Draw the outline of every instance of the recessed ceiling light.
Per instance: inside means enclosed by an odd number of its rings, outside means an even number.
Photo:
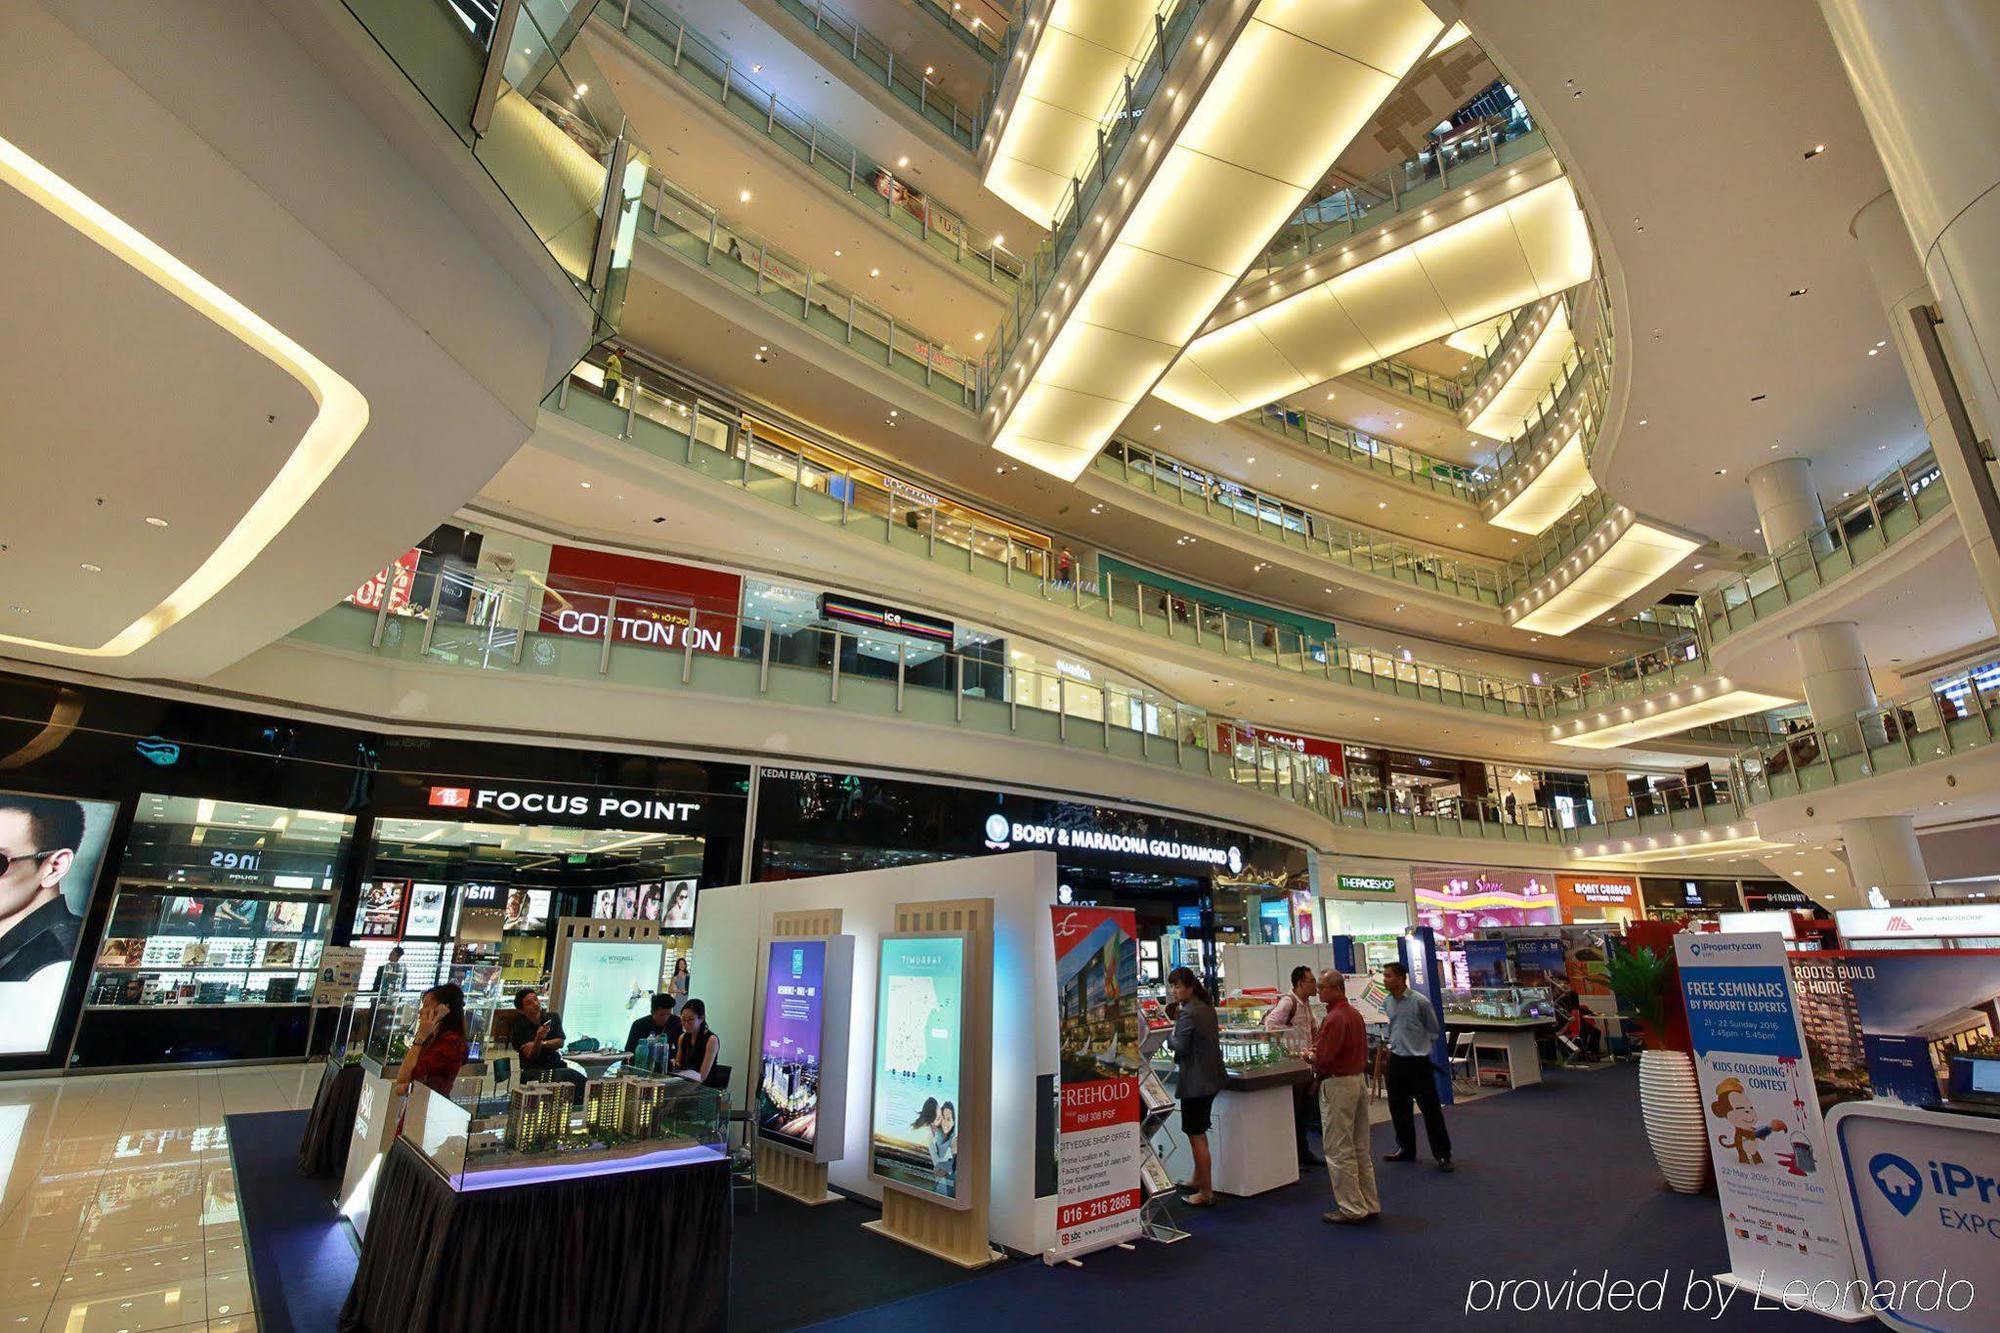
[[[79,566],[84,572],[97,573],[102,572],[102,567],[94,563],[84,562]]]
[[[1816,143],[1812,148],[1806,151],[1803,155],[1805,159],[1809,160],[1827,152],[1827,146],[1823,143]]]
[[[992,240],[992,245],[996,246],[1000,246],[1004,244],[1004,235],[1000,234],[996,234]]]
[[[870,268],[870,277],[873,278],[879,277],[880,272],[880,268]]]
[[[1256,460],[1254,456],[1246,458],[1246,462],[1249,464],[1255,464]]]
[[[973,339],[976,342],[983,341],[985,334],[982,332],[975,332]]]
[[[1801,287],[1800,288],[1792,289],[1788,292],[1788,296],[1794,298],[1801,297],[1808,294],[1809,288]]]
[[[1378,509],[1386,510],[1389,507],[1387,502],[1378,502]]]
[[[1649,421],[1645,418],[1641,418],[1638,422],[1638,426],[1644,427],[1648,425]]]
[[[1874,345],[1878,348],[1886,347],[1886,340],[1881,340]]]
[[[585,481],[578,483],[582,489],[589,489],[592,487],[592,483]]]
[[[906,168],[909,163],[909,158],[905,155],[898,158],[897,164],[899,168]]]
[[[1717,468],[1713,474],[1719,477],[1727,475],[1728,468]]]
[[[1871,357],[1879,355],[1879,348],[1872,348],[1868,350],[1867,355]]]

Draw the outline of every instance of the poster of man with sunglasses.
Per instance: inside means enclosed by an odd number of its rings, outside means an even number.
[[[85,912],[116,811],[110,803],[0,791],[0,952],[0,1010],[8,1019],[0,1028],[0,1055],[47,1051],[77,951]]]

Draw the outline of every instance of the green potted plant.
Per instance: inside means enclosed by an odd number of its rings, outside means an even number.
[[[1640,1058],[1641,1105],[1649,1142],[1667,1183],[1677,1192],[1696,1193],[1707,1188],[1711,1167],[1699,1087],[1690,1052],[1670,1048],[1670,1014],[1677,1000],[1672,955],[1648,944],[1616,948],[1608,962],[1608,983],[1623,1011],[1629,1011],[1642,1031],[1645,1045]]]

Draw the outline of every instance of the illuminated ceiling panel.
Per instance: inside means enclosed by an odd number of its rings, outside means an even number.
[[[1529,345],[1508,354],[1499,365],[1490,369],[1488,379],[1468,407],[1474,413],[1467,425],[1471,432],[1509,443],[1523,434],[1533,409],[1556,387],[1564,363],[1576,345],[1565,305],[1553,302],[1545,323]]]
[[[1551,741],[1582,748],[1608,749],[1773,709],[1796,701],[1779,696],[1734,687],[1726,679],[1712,678],[1626,705],[1610,707],[1591,715],[1550,727]]]
[[[1508,197],[1508,180],[1484,181],[1465,196],[1466,216],[1425,234],[1431,219],[1416,219],[1417,233],[1405,244],[1204,333],[1189,346],[1154,390],[1163,400],[1212,422],[1225,420],[1432,340],[1443,338],[1586,280],[1593,272],[1593,255],[1581,207],[1566,175]]]
[[[166,598],[101,645],[77,645],[0,633],[0,643],[91,658],[116,658],[133,653],[216,596],[236,579],[292,521],[342,460],[368,423],[368,401],[351,383],[233,297],[10,142],[0,138],[0,180],[292,377],[312,397],[318,412],[268,484],[204,560]]]
[[[1072,481],[1198,330],[1280,225],[1299,205],[1444,27],[1419,0],[1264,0],[1249,13],[1225,51],[1204,51],[1211,74],[1199,89],[1178,86],[1191,75],[1185,70],[1165,81],[1153,104],[1171,109],[1194,90],[1199,100],[1160,131],[1166,143],[1140,141],[1128,148],[1127,184],[1101,196],[1117,221],[1108,242],[1083,239],[1083,290],[1072,294],[1060,286],[1045,303],[1016,363],[995,388],[995,449]],[[1386,298],[1370,311],[1378,327],[1399,328],[1408,317]]]
[[[1780,848],[1789,849],[1791,845],[1764,838],[1757,831],[1753,821],[1745,820],[1726,825],[1602,843],[1581,848],[1572,854],[1572,862],[1648,863],[1737,857]]]
[[[997,116],[1000,136],[983,173],[985,186],[1039,225],[1048,225],[1073,179],[1095,148],[1097,129],[1135,60],[1142,55],[1152,35],[1160,0],[1056,0],[1047,7],[1046,27],[1032,40],[1024,38],[1014,56],[1028,65],[1017,95]],[[1030,8],[1023,21],[1032,24],[1044,22]]]
[[[1570,510],[1578,500],[1597,489],[1584,455],[1580,433],[1574,433],[1518,493],[1490,517],[1489,521],[1495,525],[1526,534],[1540,534]]]
[[[1670,571],[1701,544],[1644,521],[1634,521],[1598,556],[1567,583],[1555,588],[1556,575],[1544,581],[1542,599],[1513,621],[1515,627],[1552,635],[1564,635],[1620,603]]]

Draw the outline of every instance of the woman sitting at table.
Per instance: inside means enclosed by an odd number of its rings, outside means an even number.
[[[675,1049],[674,1070],[677,1076],[705,1086],[712,1086],[721,1039],[707,1026],[705,1004],[699,998],[691,998],[682,1005],[680,1014],[683,1030]]]

